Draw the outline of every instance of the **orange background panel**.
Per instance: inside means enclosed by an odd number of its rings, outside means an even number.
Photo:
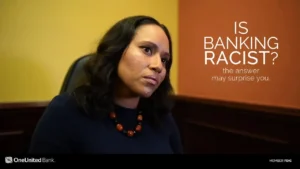
[[[300,59],[299,55],[300,43],[300,1],[294,0],[228,0],[224,1],[218,0],[179,0],[179,49],[178,72],[178,94],[199,97],[232,101],[275,106],[300,108]],[[278,50],[265,49],[267,51],[279,53],[274,65],[272,61],[275,55],[266,54],[266,64],[262,63],[262,54],[255,55],[259,62],[255,65],[239,65],[227,64],[221,62],[217,65],[209,64],[205,65],[204,36],[212,36],[216,42],[217,37],[234,39],[236,36],[244,38],[248,37],[257,37],[261,40],[274,36],[278,38],[279,46]],[[255,74],[224,74],[223,68],[232,69],[259,69],[259,72]],[[240,22],[246,20],[246,26],[248,30],[247,34],[234,34],[234,22]],[[228,81],[229,76],[246,76],[254,76],[255,81],[241,82]],[[229,54],[236,49],[222,49],[219,47],[214,50],[216,63],[220,52],[224,51],[226,58],[229,58]],[[211,80],[213,76],[223,76],[227,78],[225,82]],[[256,78],[261,76],[268,78],[268,81],[261,82],[257,82]],[[233,60],[237,61],[243,57],[234,54]],[[257,52],[264,49],[252,49]],[[238,49],[236,50],[241,52],[245,49]],[[241,28],[237,30],[243,31]],[[249,50],[244,51],[249,52]]]

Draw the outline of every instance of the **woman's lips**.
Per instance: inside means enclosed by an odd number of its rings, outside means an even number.
[[[144,79],[149,83],[153,85],[157,85],[158,81],[157,81],[156,77],[152,76],[145,76]]]

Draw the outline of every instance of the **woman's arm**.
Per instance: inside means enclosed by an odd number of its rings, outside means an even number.
[[[67,106],[68,97],[64,96],[56,96],[50,103],[39,121],[33,134],[29,150],[29,154],[48,154],[67,153],[71,153],[70,142],[69,140],[70,136],[71,127],[69,121],[73,119],[67,116],[71,113],[67,112],[70,111]]]
[[[179,130],[177,125],[171,113],[170,113],[168,117],[168,122],[169,120],[171,134],[170,135],[170,143],[173,150],[175,154],[183,154],[183,150],[181,138]]]

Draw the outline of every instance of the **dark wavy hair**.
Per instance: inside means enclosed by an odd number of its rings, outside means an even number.
[[[96,52],[91,56],[85,67],[87,78],[82,82],[83,84],[73,92],[81,109],[89,115],[93,116],[102,117],[107,116],[110,112],[114,110],[114,97],[113,92],[115,84],[119,78],[117,72],[118,65],[124,51],[131,42],[135,35],[138,28],[143,25],[150,24],[154,24],[160,26],[164,31],[169,41],[170,60],[166,66],[166,77],[154,93],[148,98],[141,98],[137,108],[143,111],[144,119],[150,122],[150,124],[157,126],[165,114],[170,113],[173,103],[171,99],[172,98],[173,90],[170,80],[170,71],[172,63],[172,42],[170,34],[167,28],[162,24],[161,24],[155,19],[149,16],[130,16],[119,21],[109,29],[100,42]]]

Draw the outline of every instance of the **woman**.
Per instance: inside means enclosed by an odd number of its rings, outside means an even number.
[[[171,107],[170,96],[172,92],[172,87],[170,83],[170,70],[172,62],[172,44],[170,34],[166,27],[153,18],[146,16],[133,16],[121,20],[108,30],[98,46],[96,54],[91,58],[86,66],[86,70],[88,77],[83,85],[77,88],[70,94],[65,93],[57,96],[52,100],[39,122],[33,135],[29,153],[60,153],[129,154],[165,154],[182,153],[182,149],[179,132],[170,111]]]

